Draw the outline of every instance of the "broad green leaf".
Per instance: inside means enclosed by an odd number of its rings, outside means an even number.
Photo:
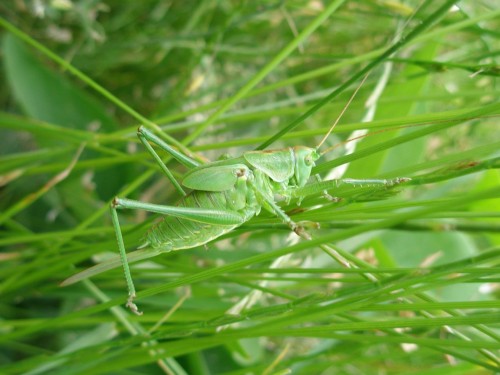
[[[2,49],[5,60],[5,69],[7,80],[16,100],[24,111],[33,118],[70,128],[85,130],[90,132],[98,130],[106,132],[116,129],[117,125],[102,105],[91,96],[67,78],[62,71],[58,72],[50,68],[40,60],[17,38],[8,34],[4,36]],[[107,199],[114,195],[123,184],[125,170],[121,168],[114,168],[110,170],[96,172],[95,180],[97,191],[102,198]],[[41,145],[48,146],[61,143],[48,136],[36,136],[37,141]],[[75,190],[73,196],[78,196]],[[85,193],[82,189],[81,194]]]
[[[6,77],[16,100],[26,113],[37,119],[71,128],[87,130],[94,128],[110,131],[117,128],[116,124],[97,101],[63,75],[63,72],[57,72],[45,65],[18,39],[7,33],[3,41],[3,53],[5,61],[5,67]]]

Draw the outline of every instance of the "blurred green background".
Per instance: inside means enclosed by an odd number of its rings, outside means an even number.
[[[0,174],[0,374],[394,374],[407,373],[491,374],[499,365],[499,311],[500,213],[498,64],[500,13],[495,0],[473,1],[139,1],[8,0],[1,3]],[[62,289],[59,282],[118,252],[107,207],[115,195],[172,206],[180,198],[134,135],[140,123],[184,145],[201,160],[214,160],[226,152],[234,156],[259,147],[281,130],[284,134],[267,148],[318,144],[369,70],[370,74],[323,148],[339,145],[322,159],[314,171],[329,179],[341,177],[363,179],[409,177],[413,180],[398,187],[342,184],[328,192],[342,200],[331,203],[319,193],[283,206],[294,219],[320,222],[321,229],[311,231],[313,241],[297,240],[279,220],[264,213],[227,235],[199,248],[164,254],[131,267],[143,316],[133,316],[123,308],[127,293],[122,271],[118,268]],[[134,250],[158,216],[124,210],[119,214],[128,251]],[[178,178],[187,171],[161,153]],[[375,135],[347,142],[368,127]]]

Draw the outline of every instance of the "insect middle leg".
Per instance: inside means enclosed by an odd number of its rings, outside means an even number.
[[[178,151],[143,126],[139,126],[137,133],[139,139],[146,149],[156,161],[164,173],[171,182],[177,191],[185,197],[186,193],[179,182],[175,178],[172,173],[165,164],[150,144],[149,142],[153,143],[165,151],[182,164],[191,169],[200,165],[197,161]]]

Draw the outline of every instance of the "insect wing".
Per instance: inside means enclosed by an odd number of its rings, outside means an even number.
[[[191,171],[187,173],[182,183],[186,187],[194,190],[209,191],[215,192],[229,190],[235,186],[238,178],[238,175],[242,169],[248,170],[248,167],[242,164],[237,164],[233,165],[225,166],[202,167]]]
[[[294,160],[295,158],[292,149],[281,149],[283,150],[259,151],[250,151],[243,154],[245,160],[255,168],[263,172],[273,180],[277,182],[285,182],[294,175]]]

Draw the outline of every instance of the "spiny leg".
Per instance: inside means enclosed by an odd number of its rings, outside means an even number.
[[[397,177],[399,178],[387,179],[351,179],[347,178],[338,180],[339,186],[342,184],[348,184],[361,187],[364,186],[379,186],[392,187],[400,184],[406,182],[411,181],[411,178],[403,177]]]
[[[390,188],[409,181],[412,179],[406,177],[389,179],[345,179],[327,180],[321,181],[320,177],[316,175],[319,182],[301,187],[295,188],[285,191],[280,192],[288,201],[292,198],[297,198],[299,201],[308,196],[323,193],[324,198],[337,203],[340,199],[329,195],[327,191],[333,188],[337,188],[343,185],[364,186],[381,186]],[[268,209],[279,217],[287,224],[300,236],[306,239],[310,239],[310,235],[305,231],[304,226],[319,228],[319,224],[314,222],[302,222],[298,224],[292,221],[280,207],[274,203],[274,201],[266,197],[265,193],[259,191],[258,187],[254,183],[254,188],[257,192],[259,196],[265,203],[263,207],[269,206]]]
[[[216,225],[232,225],[244,223],[244,217],[236,211],[213,209],[205,209],[194,207],[165,206],[141,202],[133,200],[118,198],[114,198],[111,204],[111,216],[119,250],[121,262],[123,267],[129,295],[126,306],[133,312],[138,315],[142,314],[136,305],[133,301],[136,297],[136,293],[129,266],[122,234],[117,213],[117,209],[140,209],[152,212],[179,217],[184,219]]]
[[[143,126],[140,126],[137,132],[138,138],[157,163],[178,192],[185,197],[186,193],[165,164],[150,144],[149,142],[153,143],[169,154],[181,163],[189,168],[193,168],[199,166],[198,162],[173,148]]]
[[[344,185],[351,185],[355,187],[362,187],[379,186],[388,188],[392,188],[401,184],[411,181],[411,178],[403,177],[397,177],[399,178],[385,179],[340,179],[326,180],[300,187],[291,189],[283,193],[288,199],[295,198],[302,199],[311,195],[316,195],[326,191],[340,187]]]
[[[327,190],[326,189],[322,191],[322,196],[326,199],[331,202],[339,202],[341,199],[337,197],[335,197],[329,194]],[[319,174],[315,174],[314,177],[317,181],[318,182],[322,182],[323,180]]]
[[[392,179],[364,179],[360,180],[356,179],[343,179],[339,181],[343,185],[350,185],[355,189],[348,189],[351,193],[351,199],[355,200],[377,200],[384,199],[393,194],[398,193],[394,188],[403,183],[410,181],[410,178],[394,178]],[[358,191],[356,188],[363,188]]]

